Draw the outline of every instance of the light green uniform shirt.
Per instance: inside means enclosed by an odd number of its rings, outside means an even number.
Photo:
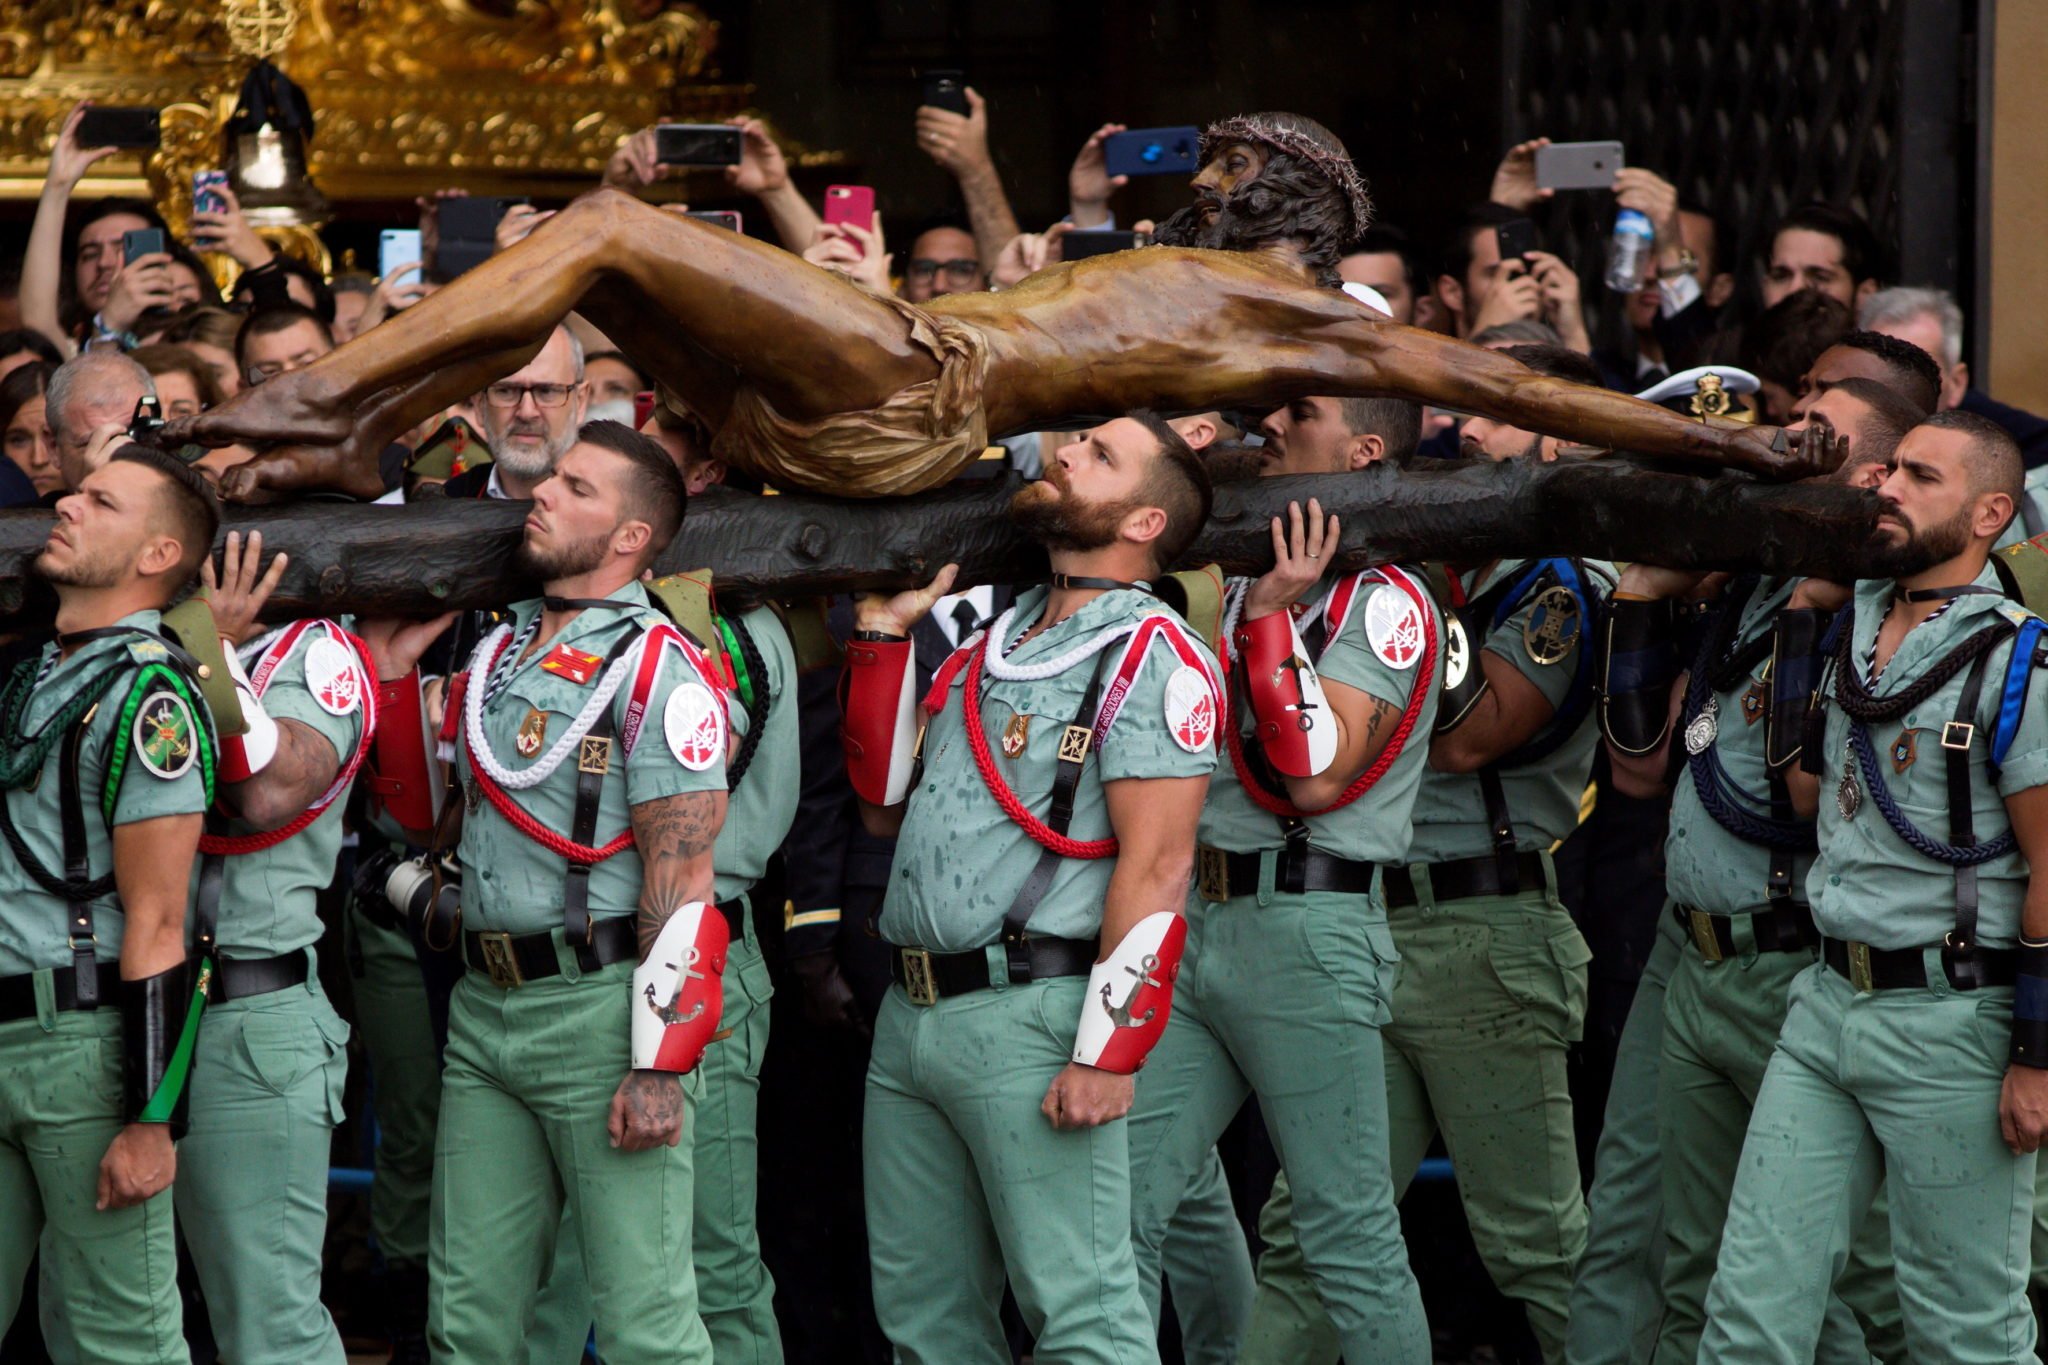
[[[1420,684],[1426,693],[1413,729],[1397,757],[1375,784],[1347,807],[1305,819],[1312,846],[1344,859],[1384,863],[1400,860],[1411,839],[1410,817],[1425,767],[1443,671],[1443,623],[1425,590],[1419,612],[1399,586],[1362,580],[1348,612],[1314,664],[1321,679],[1355,688],[1397,709],[1386,725],[1397,725]],[[1285,846],[1279,819],[1249,796],[1229,755],[1221,756],[1199,827],[1202,843],[1235,853]],[[1375,614],[1404,628],[1421,625],[1421,612],[1427,612],[1439,646],[1433,669],[1424,682],[1420,632],[1386,640],[1384,655],[1368,637],[1367,620],[1374,598],[1388,598]],[[1301,620],[1310,623],[1324,610],[1339,579],[1332,578],[1316,589]],[[1232,695],[1231,721],[1247,736],[1257,727],[1251,708],[1241,696]],[[1231,592],[1242,595],[1251,580],[1233,580]]]
[[[1889,826],[1858,766],[1862,800],[1854,817],[1843,817],[1837,796],[1848,759],[1849,721],[1840,706],[1827,704],[1818,825],[1820,853],[1807,878],[1807,893],[1822,934],[1886,949],[1919,947],[1937,942],[1954,927],[1956,901],[1953,869],[1916,851]],[[1989,762],[2011,641],[1993,647],[1975,714],[1970,754],[1973,831],[1982,842],[2009,831],[2004,797],[2048,783],[2048,672],[2030,670],[2022,719],[2001,769],[1994,775]],[[1927,836],[1944,845],[1950,841],[1943,728],[1954,716],[1968,669],[1964,669],[1901,718],[1869,727],[1878,773],[1902,813]],[[1881,698],[1905,690],[1963,641],[2001,615],[2017,624],[2028,617],[2024,609],[2000,596],[1974,595],[1956,599],[1946,611],[1910,631],[1886,665],[1874,693]],[[2015,942],[2028,881],[2028,864],[2017,850],[1978,866],[1978,941],[1989,947],[2009,947]],[[1854,603],[1853,663],[1862,675],[1895,586],[1886,580],[1859,584]],[[1975,582],[1997,591],[1999,582],[1989,565]]]
[[[1499,768],[1502,788],[1519,851],[1545,850],[1575,830],[1599,737],[1588,706],[1582,708],[1572,737],[1538,761]],[[1483,856],[1494,851],[1479,776],[1431,770],[1425,772],[1413,809],[1414,835],[1403,862],[1434,863]],[[1479,667],[1478,650],[1495,654],[1529,679],[1553,706],[1561,706],[1579,679],[1582,637],[1593,625],[1582,619],[1561,660],[1540,664],[1527,636],[1540,592],[1529,591],[1502,622],[1479,638],[1484,622],[1472,631],[1473,667]],[[1481,596],[1502,580],[1520,580],[1535,561],[1504,559],[1477,577],[1468,572],[1460,578],[1468,601]],[[1615,579],[1611,564],[1584,560],[1583,590],[1603,598]]]
[[[268,849],[227,857],[216,925],[216,946],[227,959],[251,959],[277,956],[314,945],[322,934],[316,896],[332,882],[343,836],[344,792],[308,827]],[[272,675],[261,698],[263,709],[275,721],[295,720],[317,732],[333,749],[338,773],[357,749],[366,712],[360,689],[330,689],[326,706],[314,697],[306,675],[307,652],[329,636],[317,625],[310,628]],[[239,651],[244,667],[252,673],[277,635],[270,632]],[[225,830],[231,837],[257,833],[252,827],[236,819]],[[194,895],[198,888],[199,864],[195,864]]]
[[[1702,805],[1689,763],[1677,775],[1666,852],[1668,894],[1679,904],[1719,915],[1747,914],[1764,908],[1772,853],[1770,846],[1746,841],[1729,832]],[[1768,654],[1727,689],[1717,694],[1716,739],[1711,757],[1717,758],[1729,785],[1748,795],[1738,800],[1742,808],[1756,814],[1770,813],[1770,789],[1765,762],[1765,704],[1768,700]],[[1764,578],[1747,601],[1729,648],[1736,649],[1772,632],[1775,614],[1788,601],[1796,579]],[[1792,891],[1799,897],[1813,856],[1801,851],[1792,863]],[[1683,733],[1671,741],[1684,749]]]
[[[967,743],[963,668],[954,675],[942,710],[928,723],[921,780],[910,794],[878,929],[887,942],[945,952],[970,951],[998,940],[1003,919],[1042,850],[1001,808],[980,775]],[[1069,836],[1078,840],[1101,840],[1112,835],[1102,784],[1115,780],[1207,776],[1216,764],[1213,712],[1208,734],[1192,752],[1176,739],[1165,714],[1168,682],[1185,664],[1157,633],[1106,734],[1089,754],[1078,784]],[[1044,820],[1049,809],[1061,734],[1080,708],[1099,663],[1104,671],[1105,705],[1128,641],[1119,641],[1041,681],[1005,680],[982,674],[980,726],[1000,778],[1037,819]],[[1016,648],[1008,663],[1025,666],[1058,658],[1110,628],[1134,624],[1149,616],[1167,616],[1215,678],[1215,662],[1191,629],[1149,595],[1132,589],[1104,592],[1061,622]],[[1063,859],[1028,924],[1033,934],[1079,939],[1097,936],[1114,859]],[[994,650],[1014,643],[1041,615],[1048,593],[1039,587],[1021,595]],[[1026,717],[1023,747],[1016,757],[1005,756],[1004,742],[1014,717]]]
[[[559,645],[605,659],[621,638],[667,622],[636,581],[610,595],[629,609],[585,609],[521,663],[509,648],[499,667],[512,670],[509,680],[483,708],[482,729],[499,764],[516,774],[544,758],[587,704],[603,672],[597,665],[583,684],[541,665]],[[465,930],[526,933],[561,927],[566,860],[513,826],[488,799],[473,800],[465,815],[458,856],[463,868],[462,910]],[[630,674],[613,698],[614,736],[593,839],[600,846],[628,830],[632,805],[686,793],[725,790],[724,749],[703,769],[687,768],[675,752],[666,713],[670,698],[680,687],[708,686],[671,646],[644,711],[634,748],[624,751],[633,681]],[[593,920],[635,913],[642,886],[642,862],[637,850],[629,846],[591,867],[588,902]],[[573,829],[579,753],[573,751],[543,782],[506,794],[546,829],[567,838]],[[537,714],[545,719],[538,752],[523,758],[517,748],[520,730]],[[542,608],[537,598],[511,608],[514,640]],[[476,791],[472,756],[465,736],[460,745],[460,773],[466,791]],[[485,688],[481,656],[467,686]]]
[[[35,735],[81,687],[98,685],[102,699],[85,724],[80,750],[79,777],[90,877],[97,878],[113,871],[111,831],[101,805],[113,737],[140,668],[168,658],[157,611],[142,611],[117,622],[146,633],[92,640],[50,668],[58,646],[48,644],[36,667],[46,669],[25,710],[25,733]],[[111,824],[115,826],[167,816],[203,813],[206,807],[201,746],[209,745],[212,720],[198,696],[190,711],[172,695],[151,690],[127,724],[140,739],[131,750],[116,795]],[[0,978],[71,965],[68,904],[43,890],[10,851],[0,852]],[[61,879],[65,869],[59,796],[63,743],[54,744],[33,786],[3,793],[10,820],[41,867]],[[92,902],[98,961],[115,963],[119,959],[125,922],[116,893],[110,891]]]
[[[749,890],[764,874],[768,860],[788,835],[801,794],[795,655],[785,626],[772,610],[762,606],[739,615],[733,623],[747,632],[762,656],[766,677],[753,679],[756,689],[765,687],[771,700],[763,735],[735,792],[713,852],[717,900],[725,902]],[[729,706],[734,736],[745,737],[750,723],[737,695]]]

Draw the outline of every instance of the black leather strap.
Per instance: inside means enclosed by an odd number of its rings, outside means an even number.
[[[219,959],[214,962],[208,992],[209,1004],[215,1004],[267,994],[305,984],[309,975],[308,955],[303,949],[278,956],[258,959]]]
[[[520,979],[528,982],[559,975],[561,970],[551,933],[542,932],[520,935],[502,935],[466,930],[463,935],[463,958],[471,969],[492,974],[492,960],[483,943],[486,939],[499,943],[517,966]],[[592,925],[589,948],[578,950],[579,965],[588,972],[616,962],[638,958],[638,939],[633,915],[623,915],[596,920]]]
[[[1099,577],[1053,573],[1048,580],[1052,589],[1092,589],[1108,591],[1126,589],[1151,592],[1151,585],[1143,581],[1128,581]]]
[[[641,604],[630,601],[607,598],[589,598],[546,596],[542,599],[544,610],[558,612],[604,609],[627,610],[638,609]]]
[[[1698,948],[1697,935],[1703,930],[1712,936],[1720,960],[1738,957],[1742,951],[1732,932],[1735,919],[1748,921],[1756,951],[1769,953],[1810,951],[1820,943],[1820,935],[1807,906],[1796,901],[1786,900],[1747,915],[1728,916],[1696,911],[1679,903],[1672,906],[1672,917]]]
[[[226,855],[202,853],[200,857],[200,872],[193,906],[195,959],[202,962],[212,957],[217,937],[218,909],[224,886]],[[227,821],[215,808],[206,813],[204,824],[208,834],[223,835],[228,834]]]
[[[1333,892],[1365,895],[1371,891],[1376,865],[1368,861],[1348,860],[1306,845],[1299,855],[1289,858],[1285,850],[1275,863],[1274,891],[1284,893]],[[1205,884],[1205,891],[1218,891],[1223,899],[1257,894],[1260,882],[1262,854],[1257,852],[1229,852],[1203,847],[1198,854],[1198,867],[1208,873],[1219,868],[1223,875],[1223,885]]]
[[[89,853],[79,781],[80,750],[85,726],[83,720],[66,734],[60,759],[60,815],[66,884],[70,887],[68,944],[71,949],[79,1008],[96,1008],[101,998],[96,956],[97,950],[94,913],[90,896],[81,894],[90,890]]]
[[[1105,648],[1097,653],[1095,667],[1079,709],[1066,729],[1086,731],[1088,744],[1070,746],[1063,735],[1045,824],[1055,835],[1066,836],[1071,823],[1074,801],[1086,760],[1093,747],[1093,725],[1101,697],[1103,669],[1111,649]],[[1014,983],[1033,980],[1033,959],[1028,951],[1027,926],[1031,916],[1049,888],[1064,855],[1042,846],[1038,857],[1004,918],[1001,934]],[[965,717],[969,725],[979,724],[979,716]]]
[[[1896,600],[1911,603],[1942,602],[1969,595],[2002,595],[1998,589],[1972,583],[1958,586],[1916,589],[1895,588],[1894,596]]]
[[[33,973],[0,979],[0,1023],[35,1017],[37,1013]],[[64,967],[52,971],[53,1005],[58,1012],[95,1008],[97,1006],[80,1003],[74,968]],[[110,1005],[119,1003],[122,984],[118,975],[111,975],[103,983],[98,1004]]]
[[[1518,854],[1514,830],[1497,764],[1489,764],[1476,772],[1481,789],[1496,870],[1497,884],[1506,889],[1493,894],[1513,894],[1518,888]]]
[[[570,839],[574,843],[587,848],[597,846],[597,826],[605,780],[616,755],[614,706],[605,706],[579,744],[577,781]],[[589,880],[592,864],[567,859],[563,896],[564,929],[569,943],[581,950],[591,946],[592,922],[589,910]],[[630,632],[612,647],[598,672],[608,671],[640,637]]]
[[[1484,896],[1517,894],[1524,886],[1545,886],[1546,882],[1542,854],[1534,851],[1516,854],[1508,875],[1503,877],[1500,861],[1492,855],[1430,864],[1428,871],[1433,900],[1440,903]],[[1417,905],[1421,900],[1407,866],[1391,865],[1384,870],[1383,887],[1388,909]]]
[[[1869,990],[1927,987],[1924,948],[1882,950],[1826,938],[1822,946],[1822,955],[1830,969],[1862,988],[1859,978],[1867,964]],[[2014,951],[1974,947],[1962,953],[1944,945],[1940,955],[1949,984],[1958,989],[2012,985],[2016,979],[2018,954]]]
[[[1974,722],[1991,651],[1980,652],[1965,674],[1953,722],[1944,728],[1942,743],[1945,755],[1951,845],[1962,850],[1978,843],[1974,830],[1970,756],[1977,739]],[[1957,964],[1968,971],[1979,960],[1968,951],[1974,947],[1979,905],[1977,866],[1960,864],[1954,868],[1956,893],[1955,926],[1948,945],[1962,955]]]
[[[992,984],[985,950],[948,954],[932,953],[890,945],[890,974],[896,983],[912,990],[928,980],[937,998],[951,997],[987,988]],[[1020,976],[1012,966],[1010,983],[1089,975],[1100,950],[1097,942],[1035,936],[1021,947],[1028,960],[1025,974]]]

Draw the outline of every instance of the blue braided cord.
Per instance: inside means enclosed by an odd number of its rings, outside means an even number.
[[[1689,756],[1688,764],[1701,805],[1721,827],[1745,842],[1802,852],[1817,852],[1817,835],[1814,823],[1800,820],[1780,821],[1756,812],[1756,807],[1768,805],[1768,797],[1760,797],[1731,780],[1718,759],[1715,748],[1711,745],[1704,753]]]
[[[2010,828],[1995,838],[1968,848],[1960,848],[1937,841],[1914,826],[1897,806],[1879,770],[1875,751],[1864,726],[1851,720],[1849,724],[1849,739],[1873,801],[1896,834],[1914,849],[1930,859],[1954,867],[1972,867],[1981,865],[2013,851],[2016,846],[2016,837]]]

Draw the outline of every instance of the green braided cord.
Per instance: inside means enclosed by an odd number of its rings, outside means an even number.
[[[35,690],[32,682],[40,661],[29,658],[18,666],[0,697],[0,789],[11,790],[25,786],[39,775],[50,753],[79,719],[99,701],[108,683],[123,665],[117,664],[74,692],[34,737],[23,735],[20,724]]]
[[[149,663],[140,669],[124,703],[116,725],[102,795],[103,814],[108,824],[112,826],[118,793],[131,751],[134,718],[154,681],[160,677],[185,702],[193,718],[196,742],[202,738],[207,741],[199,745],[197,760],[202,772],[204,799],[210,809],[215,799],[214,745],[200,717],[210,714],[194,696],[179,672],[161,663]]]
[[[161,1082],[135,1121],[142,1123],[168,1123],[187,1080],[199,1025],[206,999],[206,991],[213,968],[211,958],[203,959],[181,1033]]]
[[[753,705],[753,684],[745,663],[743,655],[731,627],[723,616],[715,616],[714,620],[731,663],[743,705],[750,711]]]

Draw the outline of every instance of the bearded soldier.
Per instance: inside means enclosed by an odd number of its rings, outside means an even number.
[[[0,1334],[13,1321],[29,1266],[40,1249],[44,1338],[70,1358],[123,1362],[185,1361],[169,1190],[174,1174],[202,981],[183,940],[191,870],[215,781],[215,747],[194,661],[161,633],[161,613],[187,588],[210,548],[219,517],[210,491],[197,473],[158,451],[124,444],[58,503],[58,520],[35,566],[58,593],[57,639],[20,667],[0,696],[0,825],[11,854],[0,860]]]
[[[1180,918],[1221,707],[1213,659],[1185,625],[1144,590],[1188,545],[1209,511],[1207,475],[1180,437],[1151,414],[1132,414],[1059,449],[1046,479],[1019,492],[1012,515],[1047,546],[1053,575],[951,656],[918,709],[909,629],[953,583],[951,566],[924,590],[861,601],[848,653],[845,734],[848,773],[874,830],[899,835],[880,926],[897,984],[882,1004],[869,1070],[863,1152],[876,1311],[901,1360],[926,1365],[1008,1358],[999,1316],[1006,1273],[1042,1362],[1156,1362],[1155,1337],[1140,1300],[1130,1244],[1130,1182],[1123,1128],[1137,1070],[1167,1024],[1185,929]]]

